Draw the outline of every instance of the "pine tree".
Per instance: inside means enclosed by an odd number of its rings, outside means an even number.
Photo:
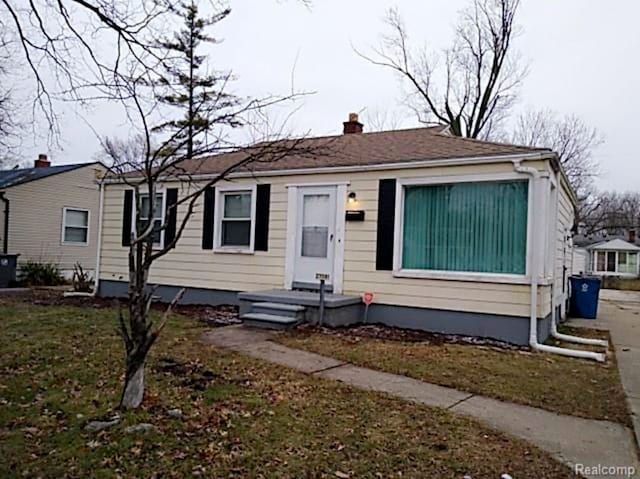
[[[206,140],[207,135],[217,127],[224,126],[236,127],[242,124],[234,108],[240,104],[239,98],[224,91],[231,77],[229,72],[210,72],[205,64],[207,56],[198,54],[198,50],[205,44],[218,44],[220,41],[208,35],[206,29],[225,19],[232,12],[227,7],[208,17],[202,16],[198,9],[196,0],[180,2],[171,8],[176,17],[184,19],[184,26],[170,38],[161,42],[161,46],[169,52],[168,58],[163,65],[165,72],[156,83],[156,98],[160,103],[184,112],[181,118],[167,121],[155,127],[155,131],[166,132],[174,136],[171,143],[175,146],[167,154],[183,154],[189,159],[198,155],[199,148]]]

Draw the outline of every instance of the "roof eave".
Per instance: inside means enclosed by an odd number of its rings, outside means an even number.
[[[477,164],[511,162],[515,160],[529,161],[544,160],[551,160],[555,154],[549,150],[522,153],[448,158],[424,160],[417,159],[400,162],[394,162],[374,164],[366,164],[342,166],[331,166],[306,168],[237,172],[230,173],[226,178],[261,177],[318,174],[321,173],[345,173],[362,171],[363,167],[370,171],[380,171],[402,169],[408,169]],[[158,181],[180,181],[182,177],[189,180],[201,180],[212,179],[220,174],[213,172],[207,173],[162,177]],[[125,179],[119,178],[105,178],[105,183],[110,184],[124,183]],[[127,177],[128,180],[143,177]]]

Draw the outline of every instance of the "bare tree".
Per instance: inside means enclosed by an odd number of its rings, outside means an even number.
[[[407,105],[416,112],[420,121],[424,123],[449,125],[452,135],[474,138],[482,138],[490,136],[508,115],[517,95],[520,84],[526,74],[526,68],[521,66],[517,53],[513,51],[513,41],[518,31],[515,21],[520,0],[472,0],[470,5],[461,12],[453,45],[442,52],[443,62],[425,48],[415,49],[410,44],[408,32],[398,10],[390,9],[385,20],[391,32],[384,36],[379,47],[375,48],[372,55],[358,54],[372,63],[392,70],[398,73],[408,87]]]
[[[398,129],[402,123],[402,119],[397,112],[393,112],[387,109],[382,109],[376,107],[370,108],[365,109],[364,122],[368,131],[385,131]]]
[[[201,17],[194,1],[186,0],[173,7],[173,13],[184,20],[183,27],[170,39],[162,42],[171,54],[154,76],[148,73],[121,80],[122,99],[130,103],[130,117],[139,134],[127,140],[104,139],[103,146],[110,163],[111,181],[120,181],[132,189],[132,208],[135,219],[129,240],[128,263],[129,276],[127,310],[119,314],[119,331],[125,344],[126,358],[125,380],[120,405],[125,408],[136,408],[141,404],[144,392],[144,373],[147,354],[165,325],[175,304],[180,300],[182,291],[175,297],[157,325],[150,319],[149,311],[157,287],[149,285],[149,272],[155,261],[169,253],[176,245],[192,216],[195,205],[207,189],[238,170],[251,171],[256,164],[276,162],[290,155],[311,156],[318,154],[318,145],[303,138],[287,139],[284,126],[254,144],[245,146],[233,141],[229,130],[250,125],[262,116],[268,107],[295,99],[298,95],[295,91],[286,96],[242,100],[226,92],[230,75],[213,74],[205,68],[205,57],[198,54],[198,46],[210,36],[206,30],[228,15],[227,9],[219,12],[206,21]],[[219,167],[208,180],[195,180],[193,174],[199,172],[213,154]],[[161,184],[178,185],[174,197],[161,208],[157,193]],[[157,111],[158,105],[165,106],[165,111]]]
[[[554,112],[547,110],[531,110],[519,116],[516,122],[512,137],[514,143],[531,146],[548,148],[556,152],[575,191],[581,194],[588,194],[594,179],[600,173],[599,165],[594,156],[595,149],[602,144],[603,139],[596,129],[587,125],[584,121],[574,115],[559,116]]]
[[[0,34],[0,168],[5,167],[17,162],[16,158],[20,144],[21,114],[14,97],[14,93],[11,88],[8,76],[8,67],[12,65],[11,56],[11,46],[9,40]],[[0,19],[0,29],[3,23]]]
[[[607,192],[595,193],[591,196],[590,201],[584,209],[580,224],[583,234],[590,235],[605,232],[612,235],[619,235],[627,233],[630,230],[638,230],[640,227],[640,193],[634,192],[613,192]]]

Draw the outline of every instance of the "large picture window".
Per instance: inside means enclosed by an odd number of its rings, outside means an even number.
[[[511,274],[524,275],[526,270],[528,200],[528,181],[524,180],[512,181],[470,182],[430,185],[405,185],[404,190],[401,268],[405,270],[424,270]]]

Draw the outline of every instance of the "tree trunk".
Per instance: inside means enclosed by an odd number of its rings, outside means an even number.
[[[127,368],[127,375],[121,399],[120,406],[126,409],[134,409],[139,407],[142,402],[144,394],[144,372],[145,364],[144,361]]]

